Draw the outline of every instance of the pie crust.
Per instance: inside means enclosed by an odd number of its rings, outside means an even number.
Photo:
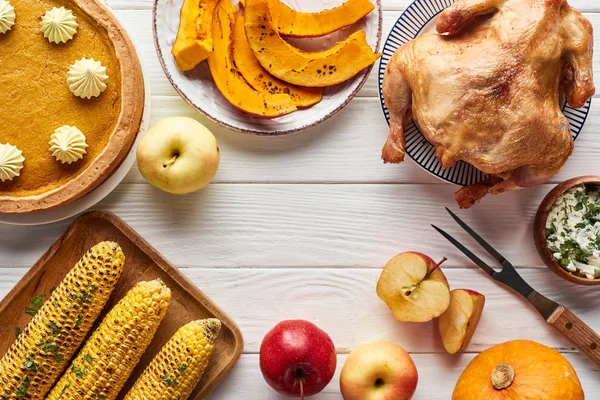
[[[66,204],[82,197],[96,188],[110,176],[121,164],[132,148],[141,125],[145,102],[144,82],[140,62],[132,42],[126,32],[105,5],[98,0],[63,0],[64,6],[75,5],[98,24],[96,30],[105,30],[114,50],[120,73],[120,113],[104,147],[86,166],[69,180],[55,187],[50,186],[47,191],[21,196],[17,193],[0,189],[0,213],[26,213],[50,209]],[[49,137],[39,139],[42,144],[47,146]],[[66,84],[66,71],[70,65],[65,65],[65,86]],[[24,170],[28,167],[26,154]],[[0,129],[0,142],[3,142],[2,133]],[[49,127],[49,131],[53,131],[55,127]],[[0,52],[3,46],[0,40]],[[115,84],[114,78],[110,83]],[[44,101],[41,97],[38,101]],[[52,156],[48,151],[48,157]]]

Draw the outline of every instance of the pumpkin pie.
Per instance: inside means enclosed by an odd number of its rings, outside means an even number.
[[[9,144],[21,151],[24,161],[18,175],[0,182],[0,213],[25,213],[58,207],[82,197],[97,187],[111,175],[130,152],[140,128],[144,105],[144,86],[140,63],[131,40],[107,8],[98,0],[9,0],[16,13],[15,24],[5,33],[0,35],[0,144]],[[100,63],[107,76],[106,87],[98,96],[82,97],[74,94],[67,79],[71,66],[83,59]],[[49,142],[56,139],[55,132],[62,127],[75,127],[85,135],[85,154],[70,163],[57,161],[55,148],[51,151]],[[72,12],[76,19],[76,33],[68,40],[48,40],[48,29],[41,30],[42,19],[48,11],[63,8]]]

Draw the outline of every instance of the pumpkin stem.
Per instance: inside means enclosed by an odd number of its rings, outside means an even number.
[[[491,374],[491,379],[493,387],[497,390],[501,390],[510,387],[513,382],[515,375],[514,369],[510,365],[506,364],[498,364],[494,369]]]

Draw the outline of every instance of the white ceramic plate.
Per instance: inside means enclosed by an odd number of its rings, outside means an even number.
[[[285,116],[269,120],[262,120],[244,114],[231,105],[221,94],[213,82],[206,62],[202,63],[192,71],[184,73],[179,70],[171,53],[171,49],[176,37],[180,20],[180,11],[184,0],[154,0],[153,19],[153,27],[155,43],[159,59],[167,77],[177,92],[195,109],[213,121],[232,130],[247,133],[267,135],[280,135],[298,131],[317,125],[331,117],[339,111],[356,95],[367,79],[372,67],[367,68],[348,81],[325,89],[323,99],[320,103],[307,109],[300,110]],[[374,50],[378,51],[381,43],[382,21],[381,0],[371,0],[377,6],[370,14],[352,26],[348,27],[324,37],[312,39],[294,39],[289,42],[308,51],[321,51],[332,47],[335,43],[343,40],[356,30],[365,30],[368,42]],[[295,9],[307,12],[315,12],[325,9],[331,9],[343,4],[346,0],[282,0],[286,4]],[[232,0],[233,5],[238,5],[238,0]]]
[[[400,16],[390,32],[383,48],[383,54],[379,69],[379,88],[380,100],[384,114],[389,126],[389,113],[385,105],[382,93],[383,78],[387,64],[397,49],[405,43],[424,33],[434,32],[439,14],[457,0],[414,0]],[[461,161],[444,170],[436,155],[435,147],[429,143],[417,125],[412,120],[408,125],[406,131],[407,153],[418,165],[431,174],[445,181],[464,186],[475,184],[484,180],[489,177],[469,163]],[[561,95],[562,111],[569,122],[573,140],[577,138],[583,127],[590,109],[591,99],[580,110],[570,107]]]
[[[145,100],[144,111],[138,135],[134,144],[130,152],[116,171],[105,181],[90,193],[79,199],[59,207],[44,211],[22,214],[16,214],[0,213],[0,223],[15,225],[42,225],[60,221],[72,217],[81,213],[92,207],[109,195],[121,182],[125,177],[135,162],[137,146],[143,135],[148,129],[150,120],[151,110],[151,96],[149,86],[148,77],[144,69],[144,64],[141,53],[137,52],[142,66],[142,72],[144,77],[145,95]]]

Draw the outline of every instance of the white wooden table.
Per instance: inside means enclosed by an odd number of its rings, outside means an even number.
[[[525,301],[491,281],[430,228],[431,222],[450,229],[470,244],[455,228],[442,207],[456,207],[452,199],[455,188],[428,175],[410,160],[399,166],[383,166],[379,154],[388,132],[376,92],[376,68],[359,96],[333,119],[305,133],[279,138],[250,137],[227,131],[207,122],[221,143],[222,163],[214,184],[201,193],[179,197],[160,192],[146,183],[134,167],[120,187],[96,208],[114,212],[131,225],[239,323],[245,338],[245,349],[237,367],[209,398],[254,400],[281,399],[263,380],[258,365],[258,352],[262,336],[281,319],[300,318],[313,321],[332,336],[338,352],[338,373],[326,390],[314,399],[340,399],[338,376],[347,354],[356,346],[383,338],[398,343],[411,352],[420,372],[420,383],[415,398],[423,400],[449,399],[460,372],[477,353],[490,346],[511,339],[533,339],[564,352],[578,372],[588,399],[600,399],[600,372],[548,326]],[[449,356],[443,350],[435,323],[407,324],[396,322],[385,304],[379,300],[374,289],[382,267],[394,254],[409,250],[421,251],[437,259],[448,256],[444,269],[452,287],[474,288],[487,296],[486,308],[475,336],[464,354]],[[536,289],[571,308],[587,323],[600,332],[600,288],[587,288],[566,283],[543,266],[534,248],[531,225],[538,205],[553,185],[547,184],[532,189],[485,198],[481,205],[459,213],[520,268],[522,275]],[[163,74],[155,53],[151,28],[151,0],[112,0],[108,2],[136,41],[148,74],[152,94],[153,122],[167,116],[182,115],[203,119],[178,97]],[[0,298],[6,294],[68,225],[69,221],[46,226],[26,227],[0,226]],[[589,118],[566,168],[550,182],[556,183],[576,175],[600,174],[600,99],[594,100]],[[596,0],[574,0],[569,2],[585,13],[595,26],[597,40],[600,34],[600,3]],[[384,0],[384,32],[385,36],[409,0]],[[600,77],[600,45],[596,39],[595,74]]]

